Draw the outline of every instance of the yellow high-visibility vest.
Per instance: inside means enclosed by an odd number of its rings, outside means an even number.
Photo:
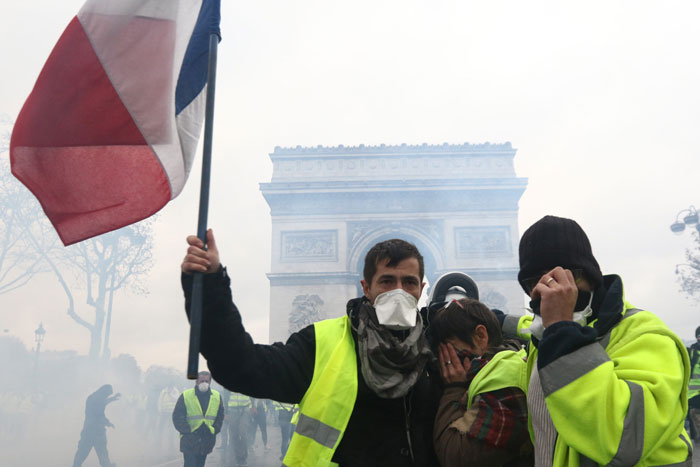
[[[525,349],[519,351],[506,350],[496,353],[493,357],[476,375],[470,384],[468,390],[468,395],[467,408],[471,407],[473,399],[479,394],[493,391],[509,387],[515,387],[520,389],[527,395],[528,380],[527,365],[525,359],[527,355]]]
[[[692,350],[691,357],[696,355],[696,361],[694,366],[691,370],[688,391],[688,399],[691,399],[696,396],[700,395],[700,356],[697,354],[700,354],[700,350]]]
[[[310,385],[300,403],[299,417],[283,465],[289,467],[321,467],[338,465],[331,461],[352,413],[357,395],[358,378],[355,346],[351,331],[350,317],[344,316],[339,318],[321,321],[314,324],[316,348],[313,378]]]
[[[159,397],[158,404],[158,408],[159,412],[164,413],[169,413],[173,411],[175,407],[177,401],[177,397],[173,397],[173,396],[167,388],[164,388],[161,392]]]
[[[194,432],[203,424],[207,425],[212,434],[216,434],[213,425],[216,418],[220,404],[220,396],[218,391],[212,389],[210,394],[206,414],[204,414],[200,403],[193,387],[183,392],[183,396],[187,414],[186,418],[190,428],[190,432]]]
[[[228,403],[228,407],[237,408],[245,408],[251,406],[251,400],[249,396],[238,393],[231,392]]]
[[[272,401],[273,406],[275,409],[275,411],[284,411],[290,413],[294,410],[296,404],[277,402],[279,401]]]
[[[294,411],[291,419],[290,422],[292,425],[296,426],[298,422],[299,418],[299,413],[298,404],[295,404],[293,410]]]
[[[678,337],[657,317],[651,313],[634,307],[623,299],[622,320],[598,341],[576,351],[587,356],[576,361],[579,374],[558,370],[562,380],[570,382],[552,388],[543,386],[547,408],[558,431],[567,435],[557,437],[554,452],[554,465],[566,467],[585,465],[637,465],[641,467],[669,465],[690,466],[692,451],[683,423],[687,409],[687,384],[690,372],[687,351]],[[683,366],[682,387],[659,382],[654,399],[635,378],[640,376],[647,379],[653,368],[664,368],[664,362],[675,362]],[[658,336],[670,344],[661,349],[637,344],[643,336]],[[611,394],[608,400],[591,398],[590,393],[581,388],[605,388]],[[528,376],[531,377],[539,350],[532,347],[528,359]],[[591,427],[591,432],[584,432],[579,426],[588,420]],[[531,418],[529,424],[531,438],[535,441]],[[595,356],[600,362],[592,363],[591,355]],[[551,370],[555,366],[549,365],[545,370]],[[613,414],[625,414],[615,418]]]

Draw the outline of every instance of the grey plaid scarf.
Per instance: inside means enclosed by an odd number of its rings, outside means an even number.
[[[423,332],[423,323],[420,314],[416,324],[408,333],[404,340],[400,340],[391,331],[378,324],[375,311],[371,304],[364,302],[360,307],[359,311],[357,332],[360,363],[362,374],[369,388],[380,397],[388,399],[398,398],[406,395],[419,378],[432,355],[426,338]]]

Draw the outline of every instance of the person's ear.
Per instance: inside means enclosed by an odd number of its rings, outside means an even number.
[[[361,284],[365,297],[369,298],[369,292],[370,284],[368,284],[363,278],[361,281]]]
[[[479,348],[484,349],[488,349],[488,340],[489,342],[488,332],[485,326],[481,324],[478,324],[475,329],[474,336],[476,341]]]

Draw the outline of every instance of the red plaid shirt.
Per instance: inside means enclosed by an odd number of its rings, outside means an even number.
[[[527,425],[527,408],[526,395],[518,388],[511,387],[480,394],[474,399],[469,412],[476,411],[475,418],[466,434],[468,437],[481,440],[491,445],[501,448],[517,448],[529,437]],[[478,358],[472,360],[470,369],[467,374],[467,384],[471,383],[476,374],[491,360],[487,358]],[[459,402],[462,409],[466,411],[468,393],[465,393]]]

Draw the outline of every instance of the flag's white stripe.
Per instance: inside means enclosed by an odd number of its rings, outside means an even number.
[[[157,155],[170,183],[172,198],[181,193],[196,151],[196,139],[200,136],[202,113],[196,114],[199,98],[180,114],[187,112],[187,117],[175,119],[175,89],[186,50],[201,7],[201,0],[88,0],[78,15],[92,45],[115,89],[146,141]],[[139,85],[148,77],[134,78],[134,69],[129,64],[129,58],[143,56],[143,50],[153,45],[137,41],[125,46],[128,36],[125,32],[125,27],[135,17],[160,19],[174,27],[174,41],[171,45],[172,69],[161,77],[164,84],[162,93],[152,93]],[[167,71],[161,67],[154,67],[160,73]]]
[[[188,106],[184,108],[176,118],[180,142],[182,150],[182,157],[184,168],[184,177],[180,180],[172,180],[171,185],[173,198],[180,193],[189,174],[195,158],[196,152],[204,121],[203,116],[205,111],[207,86],[205,85],[203,89],[200,93]],[[173,188],[177,186],[181,187],[176,192]]]

